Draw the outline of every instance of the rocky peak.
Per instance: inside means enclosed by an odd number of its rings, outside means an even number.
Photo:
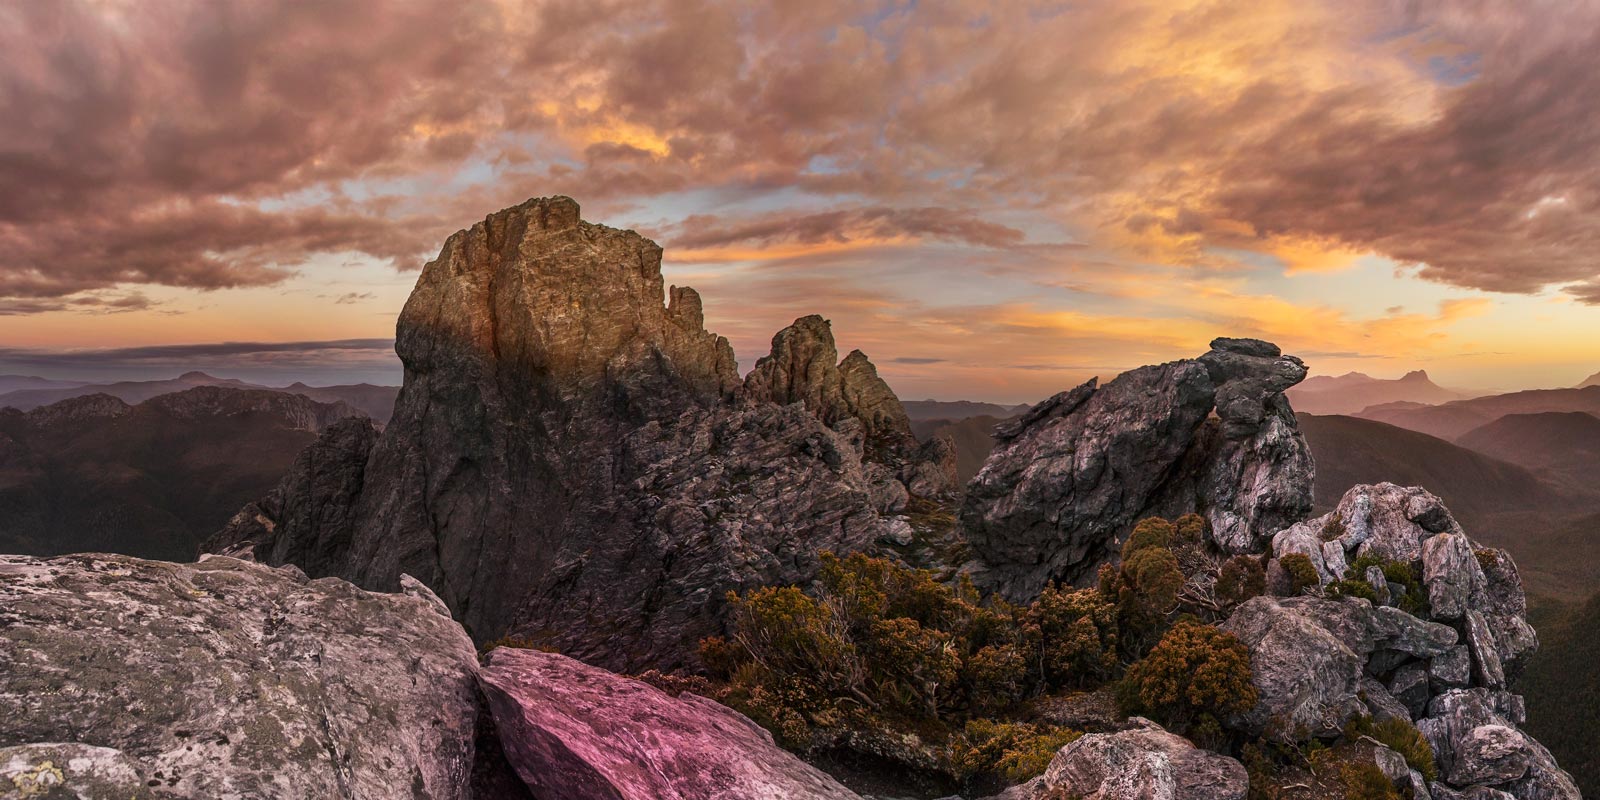
[[[223,386],[200,386],[190,389],[157,396],[138,406],[181,419],[195,419],[205,417],[224,417],[248,414],[262,414],[277,418],[285,428],[317,433],[342,420],[367,415],[342,401],[328,403],[316,401],[302,395],[272,390],[237,389]]]
[[[270,496],[244,509],[209,545],[387,590],[406,572],[431,585],[481,641],[514,634],[599,664],[622,668],[675,666],[691,658],[700,638],[720,632],[727,591],[760,584],[809,582],[821,550],[859,551],[885,535],[909,491],[930,495],[948,488],[947,455],[918,450],[898,403],[862,356],[840,366],[826,320],[809,316],[775,337],[774,350],[743,390],[728,341],[705,330],[702,298],[686,286],[663,291],[660,247],[637,234],[582,221],[572,199],[559,197],[529,200],[451,236],[422,274],[398,322],[396,349],[405,366],[405,382],[381,436],[361,427],[330,430]],[[906,446],[869,459],[863,440],[881,431],[903,435]]]
[[[1153,515],[1175,516],[1193,511],[1207,516],[1218,546],[1228,552],[1260,552],[1271,535],[1311,510],[1313,467],[1310,452],[1283,392],[1306,377],[1305,365],[1270,343],[1257,340],[1220,338],[1199,358],[1129,370],[1102,387],[1094,380],[1048,399],[996,430],[997,447],[968,487],[961,516],[982,580],[1017,600],[1031,597],[1051,581],[1086,581],[1139,519]]]
[[[106,418],[122,416],[130,412],[132,407],[119,398],[105,393],[97,393],[72,398],[28,411],[23,416],[32,424],[43,427],[95,418]]]

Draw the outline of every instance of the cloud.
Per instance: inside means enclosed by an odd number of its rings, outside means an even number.
[[[376,299],[376,293],[370,292],[350,292],[334,298],[334,304],[354,304],[369,300]]]

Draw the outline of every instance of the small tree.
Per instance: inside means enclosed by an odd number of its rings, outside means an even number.
[[[1265,592],[1265,570],[1259,557],[1248,555],[1238,555],[1229,559],[1224,563],[1217,581],[1216,592],[1218,599],[1228,606],[1240,604]]]
[[[1175,624],[1144,659],[1130,667],[1118,688],[1118,702],[1125,712],[1145,714],[1179,731],[1186,730],[1192,723],[1206,715],[1218,720],[1253,708],[1258,700],[1258,692],[1253,683],[1249,650],[1232,634],[1207,625],[1185,620]]]

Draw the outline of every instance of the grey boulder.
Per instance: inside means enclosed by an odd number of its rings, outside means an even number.
[[[1236,760],[1204,750],[1142,718],[1132,718],[1135,728],[1114,733],[1086,734],[1059,750],[1042,777],[1008,790],[992,800],[1054,800],[1059,797],[1092,800],[1244,800],[1249,784],[1245,768]]]
[[[303,574],[215,556],[187,566],[106,554],[48,558],[0,557],[0,747],[77,745],[111,749],[67,758],[88,759],[90,772],[120,782],[131,768],[176,797],[371,797],[466,798],[474,763],[477,708],[475,648],[459,626],[440,612],[435,598],[369,593],[337,578],[309,581]]]

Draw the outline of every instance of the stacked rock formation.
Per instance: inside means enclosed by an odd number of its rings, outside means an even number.
[[[1525,717],[1523,699],[1509,691],[1510,682],[1538,644],[1526,617],[1526,599],[1515,564],[1505,551],[1481,547],[1469,539],[1439,499],[1422,489],[1381,484],[1352,487],[1333,512],[1289,527],[1273,536],[1267,582],[1281,595],[1292,589],[1283,560],[1294,554],[1312,562],[1319,584],[1301,588],[1301,597],[1258,597],[1240,606],[1223,626],[1250,646],[1260,706],[1231,724],[1251,733],[1286,741],[1335,734],[1354,716],[1399,717],[1414,722],[1431,743],[1441,779],[1423,788],[1420,775],[1411,774],[1406,781],[1438,798],[1495,796],[1488,788],[1522,800],[1578,800],[1578,788],[1542,745],[1518,729]],[[1348,564],[1365,555],[1402,566],[1420,580],[1416,588],[1386,580],[1380,568],[1355,575]],[[1368,582],[1380,603],[1358,597],[1326,598],[1321,590],[1343,580]],[[1409,590],[1422,593],[1406,604],[1415,614],[1397,608]]]
[[[455,234],[424,270],[398,322],[396,348],[406,369],[393,417],[380,436],[347,425],[331,431],[268,498],[241,511],[207,548],[299,565],[314,575],[338,575],[375,589],[393,589],[404,572],[433,587],[481,642],[508,634],[546,644],[585,660],[615,668],[669,667],[688,659],[700,638],[719,631],[726,591],[757,585],[806,583],[822,550],[862,550],[887,533],[909,491],[932,495],[948,491],[953,460],[915,447],[902,409],[863,355],[835,365],[832,335],[821,318],[803,318],[775,340],[775,351],[743,386],[728,341],[705,330],[701,300],[692,289],[673,287],[664,306],[660,247],[634,233],[583,222],[576,202],[560,197],[528,201]]]
[[[1194,510],[1208,517],[1216,544],[1229,553],[1260,552],[1267,537],[1310,512],[1314,471],[1310,452],[1282,392],[1305,378],[1306,366],[1268,342],[1244,339],[1217,339],[1202,357],[1127,371],[1101,388],[1095,379],[1049,399],[995,430],[996,448],[968,488],[960,517],[986,583],[1015,600],[1035,596],[1049,581],[1080,582],[1088,579],[1138,520],[1151,515],[1177,516]]]

